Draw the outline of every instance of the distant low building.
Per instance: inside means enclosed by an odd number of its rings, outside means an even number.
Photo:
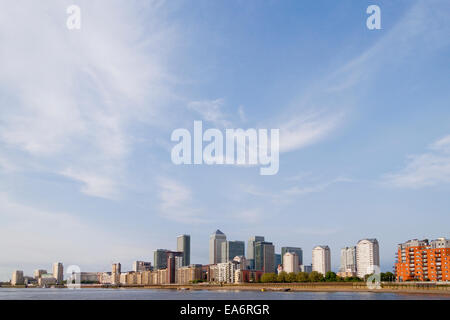
[[[300,265],[300,271],[302,272],[311,273],[313,269],[312,270],[312,265]]]
[[[38,280],[38,285],[41,287],[49,286],[58,284],[57,283],[57,279],[51,274],[42,274],[40,278]]]
[[[38,269],[34,271],[34,277],[37,281],[42,275],[43,274],[47,274],[47,270],[39,269]]]

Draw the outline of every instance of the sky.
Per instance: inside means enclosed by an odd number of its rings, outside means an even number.
[[[176,235],[191,234],[191,262],[208,264],[209,235],[219,228],[231,240],[245,240],[259,234],[275,244],[277,254],[283,245],[303,247],[305,263],[311,263],[311,251],[315,245],[330,245],[333,270],[338,272],[340,249],[365,238],[378,238],[382,271],[392,271],[397,244],[415,238],[449,237],[450,213],[450,2],[443,0],[356,1],[293,0],[163,1],[73,0],[31,1],[2,1],[0,13],[0,237],[0,281],[7,281],[16,268],[31,276],[34,269],[49,269],[54,261],[80,266],[82,271],[110,271],[112,262],[122,262],[122,270],[131,270],[133,260],[153,261],[153,251],[159,248],[176,249]],[[212,165],[174,165],[171,160],[171,133],[180,127],[192,131],[196,119],[209,128],[253,128],[280,129],[280,165],[278,175],[260,176],[258,166]],[[74,4],[81,8],[81,30],[68,30],[66,7]],[[381,8],[381,30],[368,30],[366,7],[374,4]]]

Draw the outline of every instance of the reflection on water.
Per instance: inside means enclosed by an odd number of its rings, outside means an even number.
[[[375,293],[365,292],[272,292],[225,290],[210,291],[206,290],[200,290],[178,291],[174,290],[130,289],[80,289],[76,290],[64,289],[46,289],[36,288],[22,289],[0,288],[0,300],[10,299],[37,300],[45,299],[56,300],[162,300],[251,300],[255,299],[266,300],[420,300],[431,299],[435,300],[440,299],[450,300],[450,296],[426,294]]]

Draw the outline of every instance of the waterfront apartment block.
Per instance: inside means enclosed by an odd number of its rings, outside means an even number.
[[[398,245],[396,256],[395,272],[397,281],[450,281],[450,240],[444,238],[440,238],[430,242],[427,239],[421,240],[414,239]]]
[[[363,239],[358,242],[356,246],[356,263],[357,275],[359,278],[363,278],[367,275],[369,275],[380,271],[379,245],[377,239]]]
[[[331,271],[331,258],[330,249],[328,246],[320,245],[322,246],[317,246],[313,249],[312,254],[312,271],[315,271],[321,273],[322,275],[326,275],[327,271]]]
[[[59,262],[57,262],[53,264],[53,276],[56,280],[57,284],[62,284],[63,282],[64,273],[63,272],[63,264]]]
[[[299,272],[299,258],[296,252],[287,252],[283,257],[283,271],[290,273],[292,272],[297,273]]]
[[[24,283],[24,278],[23,271],[21,270],[15,270],[12,274],[11,285],[15,286],[16,285],[23,285]]]
[[[351,246],[353,247],[346,247],[341,249],[341,261],[339,272],[345,274],[352,274],[356,275],[357,262],[356,253],[356,246]]]
[[[152,269],[151,262],[140,261],[137,261],[133,262],[133,271],[136,272],[150,271]]]
[[[282,247],[281,250],[281,264],[284,264],[284,255],[289,252],[292,253],[296,253],[298,257],[299,261],[299,265],[302,265],[303,263],[303,252],[302,248],[298,247]]]

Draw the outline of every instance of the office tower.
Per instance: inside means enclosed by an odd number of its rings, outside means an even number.
[[[398,245],[397,258],[395,265],[396,280],[401,282],[406,281],[450,281],[450,240],[443,238],[439,238],[429,243],[428,239],[422,240],[410,240],[404,243]]]
[[[274,264],[275,270],[273,271],[277,272],[278,270],[278,266],[281,265],[282,265],[282,258],[281,254],[275,254],[274,256],[275,260]]]
[[[298,273],[299,271],[299,258],[296,252],[287,252],[283,257],[283,270],[288,273],[295,272],[293,273]]]
[[[137,261],[136,260],[133,264],[133,270],[134,272],[138,272],[151,271],[151,262]]]
[[[274,245],[270,242],[261,241],[255,243],[255,254],[254,258],[255,262],[255,270],[263,271],[267,273],[274,272],[275,268],[275,249]]]
[[[167,253],[171,251],[170,250],[164,249],[158,249],[154,251],[154,268],[155,270],[168,268],[167,267]]]
[[[169,251],[166,253],[167,259],[167,280],[166,278],[167,283],[175,283],[176,281],[176,270],[181,267],[183,266],[181,266],[183,259],[183,252],[175,252]]]
[[[283,258],[284,260],[284,255],[289,252],[292,253],[296,253],[298,257],[299,261],[299,265],[302,265],[303,263],[303,252],[302,248],[298,247],[282,247],[281,250],[281,264],[283,264],[284,263]]]
[[[34,277],[37,281],[43,274],[47,274],[47,270],[39,269],[38,269],[34,271]]]
[[[330,248],[327,246],[317,246],[313,249],[312,256],[312,271],[316,271],[320,273],[325,276],[328,271],[331,271],[331,261]]]
[[[63,282],[63,264],[59,262],[57,262],[53,264],[53,276],[56,280],[57,284],[62,284]]]
[[[250,237],[248,241],[247,252],[247,262],[250,270],[251,269],[255,269],[255,244],[257,242],[261,242],[265,241],[264,236],[252,236],[254,237]]]
[[[23,271],[21,270],[15,270],[12,274],[11,285],[15,286],[16,285],[22,285],[24,284],[24,280]]]
[[[187,266],[190,265],[190,235],[181,235],[177,237],[177,251],[179,252],[183,252],[183,266]]]
[[[378,271],[379,272],[380,265],[379,254],[379,245],[377,239],[363,239],[358,242],[356,247],[357,273],[357,277],[363,278],[367,275],[372,274]]]
[[[356,247],[354,246],[352,247],[346,247],[341,249],[341,259],[340,272],[345,273],[355,273],[356,271]]]
[[[209,262],[210,264],[214,264],[221,263],[222,259],[221,255],[222,251],[222,243],[227,241],[226,240],[226,235],[222,232],[219,230],[215,230],[217,231],[212,234],[211,234],[209,242]]]
[[[243,241],[226,241],[221,244],[221,251],[222,263],[228,262],[232,260],[237,256],[244,256],[245,254],[245,242]]]

